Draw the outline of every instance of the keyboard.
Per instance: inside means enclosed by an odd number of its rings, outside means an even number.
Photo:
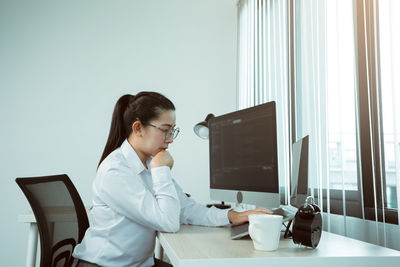
[[[232,225],[231,228],[231,239],[239,239],[248,235],[249,235],[248,230],[249,223],[243,223],[245,224],[237,225]],[[280,207],[279,208],[271,210],[275,215],[279,215],[283,216],[283,222],[285,222],[289,221],[293,219],[295,215],[295,210],[291,209],[288,209]]]
[[[286,209],[279,207],[281,208],[274,209],[270,211],[272,211],[274,215],[279,215],[283,216],[283,222],[289,221],[290,220],[294,218],[295,214],[294,212],[286,210]]]
[[[246,223],[239,225],[232,225],[231,228],[231,239],[239,239],[243,237],[248,236],[249,234],[248,230],[249,224],[247,221]]]

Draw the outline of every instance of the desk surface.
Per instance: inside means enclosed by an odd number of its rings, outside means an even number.
[[[162,247],[174,266],[205,266],[209,267],[214,266],[280,266],[290,266],[287,264],[293,264],[293,266],[339,266],[343,267],[348,266],[375,266],[383,264],[382,266],[400,266],[400,252],[327,232],[323,232],[319,245],[316,249],[301,247],[293,243],[292,239],[283,239],[282,235],[278,250],[273,252],[258,251],[254,249],[252,241],[249,237],[238,240],[231,240],[230,235],[230,227],[205,227],[199,226],[181,225],[179,233],[158,233],[158,238]]]
[[[48,207],[46,208],[48,213],[49,219],[51,221],[66,221],[64,222],[72,221],[76,221],[76,212],[74,207],[64,206],[60,206],[58,207]],[[18,220],[19,222],[28,223],[36,223],[36,219],[35,216],[32,211],[31,211],[18,215]],[[85,206],[87,214],[88,214],[89,216],[91,207],[87,206]]]

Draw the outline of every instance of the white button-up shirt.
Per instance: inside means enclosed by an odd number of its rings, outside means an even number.
[[[87,230],[81,243],[76,246],[73,253],[74,257],[95,263],[101,266],[152,266],[154,262],[153,255],[155,244],[156,231],[177,232],[181,223],[210,226],[220,226],[229,224],[227,211],[214,208],[208,208],[187,197],[182,190],[172,178],[170,168],[166,166],[150,169],[150,157],[147,162],[147,170],[130,144],[125,140],[122,145],[103,160],[98,169],[96,177],[93,183],[93,207],[91,211],[92,218],[91,225]]]

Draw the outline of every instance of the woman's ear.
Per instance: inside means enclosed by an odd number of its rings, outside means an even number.
[[[137,136],[142,136],[143,125],[140,121],[136,121],[132,124],[131,128],[133,133]]]

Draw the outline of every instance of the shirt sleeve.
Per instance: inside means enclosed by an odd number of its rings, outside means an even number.
[[[110,168],[104,171],[96,182],[94,187],[100,197],[108,206],[129,219],[145,226],[159,231],[172,232],[177,232],[179,229],[180,202],[174,185],[169,167],[163,166],[151,169],[153,184],[154,194],[148,190],[142,182],[137,174],[133,174],[129,168]]]
[[[173,180],[181,206],[180,221],[181,223],[186,224],[198,225],[207,226],[222,226],[230,224],[228,217],[228,209],[219,209],[214,207],[208,208],[205,206],[198,203],[192,199],[186,196],[186,195],[178,184]]]

